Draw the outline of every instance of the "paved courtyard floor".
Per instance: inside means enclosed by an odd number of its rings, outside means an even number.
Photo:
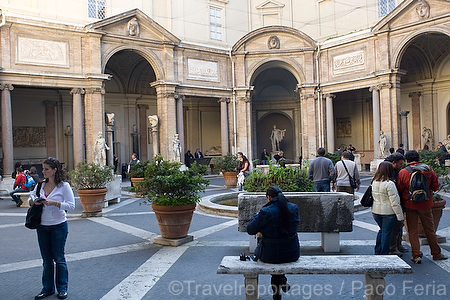
[[[69,214],[69,234],[66,246],[66,255],[69,271],[69,300],[165,299],[245,299],[243,275],[217,275],[216,270],[223,257],[227,255],[238,255],[242,252],[248,253],[248,235],[237,231],[237,218],[206,214],[200,211],[195,212],[189,234],[194,235],[194,241],[178,247],[169,247],[153,244],[152,239],[160,234],[151,206],[142,204],[142,199],[133,197],[124,187],[121,202],[103,209],[103,218],[80,218],[82,210],[78,197],[76,210]],[[5,197],[0,203],[0,299],[9,300],[33,299],[41,291],[41,280],[42,264],[35,231],[23,227],[27,208],[17,208],[9,198]],[[421,265],[412,264],[410,252],[403,255],[403,259],[412,266],[415,273],[406,275],[386,275],[386,299],[450,299],[450,260],[432,262],[428,246],[421,246],[425,255]],[[364,292],[364,275],[287,275],[292,288],[290,292],[283,295],[283,299],[362,299]],[[378,229],[369,209],[355,212],[353,232],[341,234],[341,254],[372,254]],[[320,249],[320,233],[300,233],[299,237],[301,242],[301,255],[326,255]],[[222,177],[212,177],[205,196],[237,191],[223,188],[224,182]],[[446,207],[437,233],[450,239],[450,213]],[[270,275],[262,275],[260,279],[260,299],[272,299],[270,292]],[[450,242],[441,244],[444,254],[450,256]],[[362,176],[363,190],[369,185],[371,176]],[[56,294],[45,299],[57,299]]]

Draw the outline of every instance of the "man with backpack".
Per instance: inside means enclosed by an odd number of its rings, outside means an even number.
[[[438,190],[439,186],[438,177],[432,168],[425,164],[419,162],[420,156],[416,150],[409,150],[405,155],[408,166],[400,171],[397,180],[397,185],[402,205],[405,209],[407,226],[412,252],[412,261],[420,265],[423,254],[420,250],[420,246],[418,234],[418,223],[419,217],[424,229],[431,251],[434,260],[446,260],[448,257],[441,253],[441,249],[438,243],[431,208],[433,204],[433,196],[432,191]]]
[[[12,197],[12,201],[14,201],[15,202],[17,207],[21,206],[23,202],[22,201],[18,195],[15,195],[15,193],[25,192],[29,192],[31,188],[27,187],[26,186],[27,182],[27,178],[25,173],[22,167],[18,167],[18,175],[16,176],[14,186],[14,190],[10,192],[10,196]]]

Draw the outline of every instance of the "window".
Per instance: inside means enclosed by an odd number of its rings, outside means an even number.
[[[383,17],[390,13],[395,7],[395,0],[378,0],[378,13],[379,17]]]
[[[105,19],[106,17],[106,0],[88,0],[88,17],[93,18],[101,19]]]
[[[222,10],[218,8],[210,7],[210,38],[216,40],[222,40]]]

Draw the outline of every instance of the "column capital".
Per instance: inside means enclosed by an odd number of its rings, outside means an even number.
[[[415,96],[420,97],[421,97],[421,92],[412,92],[411,94],[410,92],[408,96],[411,98]]]
[[[85,93],[88,94],[96,94],[98,93],[104,95],[105,93],[105,89],[103,88],[87,88],[89,89],[85,89]]]
[[[331,98],[332,99],[336,98],[336,95],[335,94],[327,93],[323,95],[323,98],[327,99],[325,98]]]
[[[406,116],[411,112],[409,111],[400,111],[399,114],[401,116]]]
[[[228,98],[221,98],[216,102],[220,103],[224,103],[222,102],[229,103],[230,101],[230,99]]]
[[[379,85],[374,85],[376,86],[372,86],[369,88],[369,92],[377,91],[381,89],[381,86]]]
[[[251,102],[251,98],[252,100],[251,96],[239,96],[241,97],[237,97],[237,102],[244,102],[246,103]]]
[[[12,91],[14,88],[15,87],[11,84],[7,83],[0,83],[0,89],[1,91],[6,90]]]
[[[144,104],[139,104],[137,105],[138,109],[145,109],[145,110],[149,109],[149,106]]]
[[[302,93],[301,96],[301,100],[306,100],[310,98],[314,98],[315,101],[316,99],[317,101],[318,97],[316,94],[310,93]]]
[[[44,101],[44,105],[47,107],[54,106],[52,107],[57,106],[57,102],[53,101]]]
[[[388,83],[384,83],[378,86],[380,86],[380,89],[386,88],[391,89],[393,86],[393,84],[389,82]]]
[[[176,100],[180,98],[180,95],[176,92],[169,92],[167,93],[166,93],[163,95],[167,98],[172,98]]]
[[[73,94],[71,95],[76,94],[85,94],[86,91],[82,88],[72,88],[70,92],[70,94]]]

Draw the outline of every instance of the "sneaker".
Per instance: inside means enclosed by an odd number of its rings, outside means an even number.
[[[441,255],[439,258],[435,259],[433,257],[433,260],[447,260],[448,258],[446,255],[442,254]]]
[[[415,257],[411,258],[412,261],[417,264],[421,264],[421,257],[419,257],[413,258]]]
[[[20,199],[16,204],[17,207],[20,207],[23,203],[22,199],[21,201]]]

